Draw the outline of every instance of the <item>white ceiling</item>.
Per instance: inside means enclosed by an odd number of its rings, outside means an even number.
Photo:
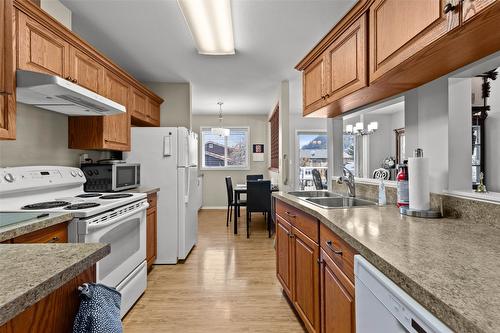
[[[335,24],[352,6],[356,0],[232,0],[232,6],[236,56],[204,56],[197,54],[193,40],[176,1],[172,0],[61,0],[73,13],[73,30],[91,43],[140,80],[162,82],[192,82],[192,108],[194,114],[217,114],[217,101],[221,100],[225,102],[223,110],[225,114],[267,114],[275,103],[279,81],[299,76],[293,67]]]

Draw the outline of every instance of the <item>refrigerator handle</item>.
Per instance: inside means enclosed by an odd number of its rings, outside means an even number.
[[[190,168],[186,168],[186,172],[187,182],[185,185],[186,188],[185,193],[186,191],[184,198],[184,203],[187,204],[189,200],[190,192],[190,176],[191,172]]]

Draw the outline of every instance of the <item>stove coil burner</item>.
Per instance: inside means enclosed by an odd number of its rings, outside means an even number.
[[[75,197],[80,198],[86,198],[99,197],[103,195],[100,193],[85,193],[83,194],[78,195]]]
[[[62,201],[50,201],[48,202],[43,202],[26,205],[20,209],[27,210],[49,209],[66,206],[70,204],[70,202]]]
[[[130,194],[122,193],[120,194],[114,194],[101,196],[100,199],[118,199],[125,198],[133,196],[133,194]]]
[[[95,203],[91,202],[92,203],[82,203],[72,204],[68,206],[64,207],[64,209],[69,210],[78,210],[90,208],[96,207],[101,205],[99,203]]]

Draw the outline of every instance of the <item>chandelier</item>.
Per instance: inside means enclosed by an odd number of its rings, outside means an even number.
[[[378,127],[378,122],[374,121],[370,123],[369,122],[367,129],[365,130],[362,122],[357,122],[354,126],[352,125],[346,125],[345,129],[344,134],[349,135],[359,135],[363,136],[364,135],[368,135],[372,134],[377,131]]]
[[[215,127],[211,129],[211,133],[222,137],[226,137],[230,135],[230,129],[226,128],[223,127],[222,122],[223,122],[222,109],[223,102],[218,102],[219,108],[218,121],[219,119],[219,127]]]

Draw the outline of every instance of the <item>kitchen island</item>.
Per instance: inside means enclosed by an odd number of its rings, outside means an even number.
[[[456,332],[497,332],[500,315],[500,262],[497,257],[500,252],[500,227],[486,223],[475,223],[459,219],[426,219],[401,216],[395,206],[375,206],[344,209],[324,209],[289,194],[280,192],[272,195],[277,199],[317,219],[324,226],[331,230],[434,315]]]

